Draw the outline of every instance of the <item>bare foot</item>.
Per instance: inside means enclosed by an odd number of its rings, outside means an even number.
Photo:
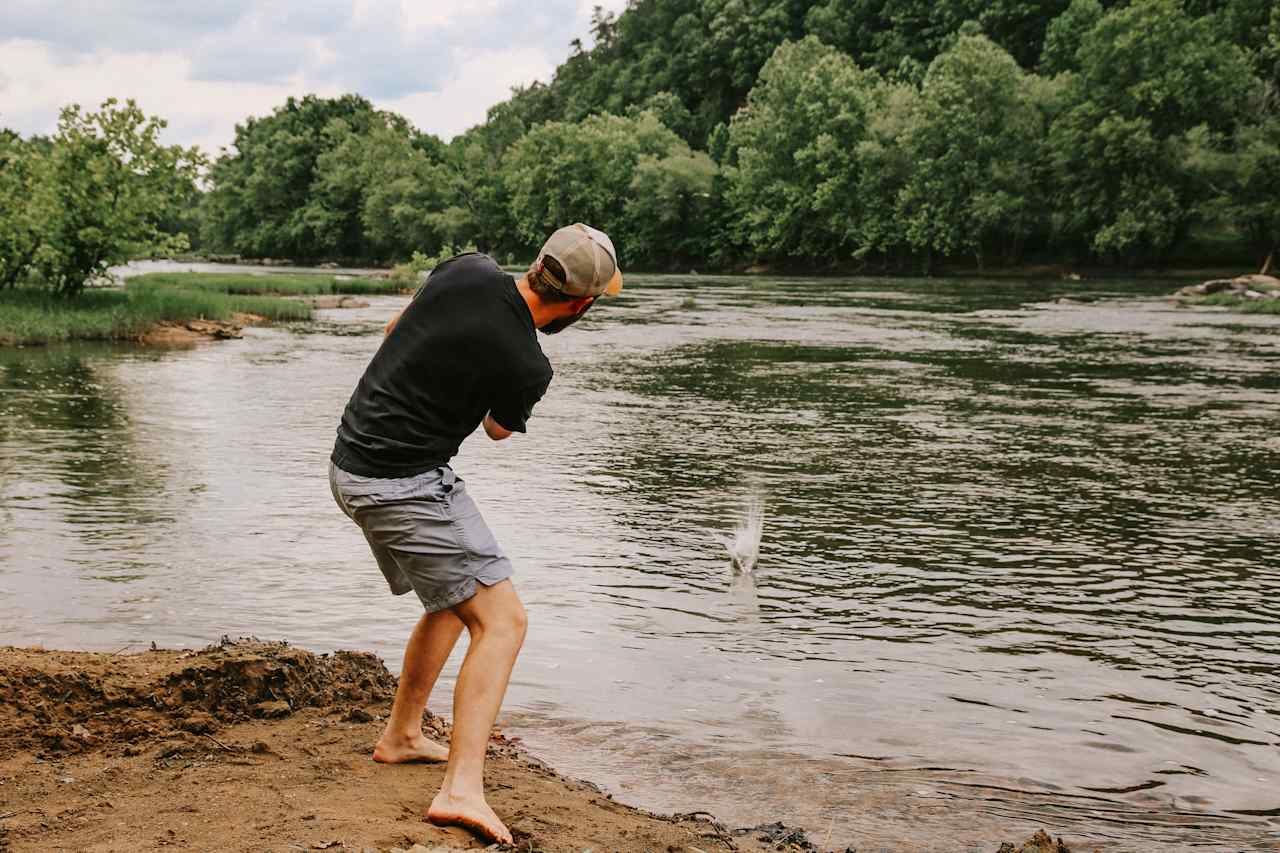
[[[381,763],[444,762],[448,760],[449,752],[447,748],[427,739],[421,733],[414,738],[397,738],[385,732],[374,747],[373,760]]]
[[[503,844],[513,844],[513,838],[509,830],[488,805],[482,796],[468,797],[452,797],[442,790],[436,796],[427,811],[426,816],[431,823],[438,825],[455,825],[463,827],[481,836],[488,841]]]

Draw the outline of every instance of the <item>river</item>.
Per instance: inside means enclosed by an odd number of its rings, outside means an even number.
[[[1111,850],[1280,848],[1280,319],[1178,308],[1161,299],[1170,282],[1047,283],[634,275],[623,294],[544,346],[557,374],[526,435],[498,444],[473,435],[454,463],[514,561],[532,625],[502,716],[503,727],[560,770],[599,782],[623,801],[662,811],[708,810],[737,826],[778,819],[805,826],[819,845],[863,850],[993,850],[996,842],[1040,827]],[[246,330],[244,339],[169,351],[99,344],[0,350],[0,643],[90,649],[207,645],[225,634],[280,638],[314,650],[373,649],[396,671],[417,603],[389,596],[361,537],[331,502],[325,472],[337,417],[401,298],[375,297],[367,309],[318,312],[313,322]],[[755,579],[734,577],[722,543],[756,495],[764,504],[763,540]],[[431,706],[446,713],[459,649]],[[1094,301],[1058,302],[1069,289]]]

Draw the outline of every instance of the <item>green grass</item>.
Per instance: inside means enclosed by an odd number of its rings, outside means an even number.
[[[1247,299],[1226,293],[1219,293],[1195,299],[1193,304],[1226,307],[1230,308],[1240,313],[1259,314],[1280,314],[1280,298],[1260,299]]]
[[[167,273],[143,275],[129,280],[124,289],[90,290],[68,300],[31,287],[0,291],[0,345],[38,345],[73,340],[135,340],[161,322],[184,322],[197,319],[229,321],[234,313],[253,313],[273,321],[308,320],[311,316],[311,307],[304,302],[280,297],[298,295],[399,293],[397,284],[381,280],[359,279],[342,280],[331,276]]]
[[[394,294],[402,292],[402,285],[392,280],[355,278],[343,279],[328,275],[278,274],[257,275],[233,273],[152,273],[129,279],[129,288],[139,284],[173,286],[216,293],[248,295],[322,295],[345,294],[349,295]]]

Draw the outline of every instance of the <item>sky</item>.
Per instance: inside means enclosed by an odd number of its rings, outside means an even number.
[[[420,129],[447,139],[484,120],[487,108],[507,97],[512,86],[547,80],[568,55],[572,38],[588,44],[592,6],[621,12],[624,0],[179,0],[0,0],[0,125],[25,134],[54,132],[60,107],[73,102],[92,109],[108,97],[134,98],[145,112],[168,120],[164,142],[200,146],[212,154],[233,141],[235,124],[251,115],[265,115],[291,95],[360,93],[379,107],[403,114]]]

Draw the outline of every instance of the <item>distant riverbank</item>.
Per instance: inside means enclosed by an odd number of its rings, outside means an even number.
[[[358,307],[347,297],[411,292],[418,282],[417,274],[391,273],[370,268],[285,267],[282,262],[242,263],[259,269],[238,271],[226,259],[137,261],[111,270],[122,286],[91,288],[76,297],[63,297],[33,287],[0,291],[0,346],[35,346],[75,340],[124,341],[167,346],[190,344],[200,339],[238,338],[244,325],[310,320],[314,308]],[[1251,313],[1280,313],[1280,299],[1251,299],[1234,290],[1191,293],[1198,285],[1179,290],[1183,304],[1226,308]],[[1068,283],[1107,280],[1115,271],[1092,270],[1081,273],[1055,266],[1028,266],[982,276],[990,281],[1039,280]],[[1171,288],[1204,279],[1230,281],[1229,275],[1212,270],[1148,271],[1129,272],[1131,279],[1168,278]],[[769,274],[769,268],[756,268],[739,274]],[[1265,277],[1244,275],[1235,281]]]
[[[1237,261],[1211,254],[1199,259],[1193,255],[1176,258],[1164,266],[1136,267],[1052,260],[1029,261],[1016,264],[979,266],[962,262],[938,264],[926,275],[914,264],[887,265],[879,262],[819,265],[793,259],[745,264],[709,265],[624,265],[625,271],[634,274],[684,274],[818,277],[822,278],[853,277],[968,279],[976,278],[1038,280],[1162,279],[1180,283],[1217,278],[1229,278],[1247,272]],[[178,270],[233,269],[237,267],[267,273],[280,272],[369,276],[386,275],[395,265],[348,259],[316,259],[254,258],[235,255],[196,253],[167,259],[136,261],[112,272],[128,275],[131,269],[151,269],[161,266]],[[532,260],[508,255],[499,257],[494,253],[495,259],[509,272],[523,272]]]

